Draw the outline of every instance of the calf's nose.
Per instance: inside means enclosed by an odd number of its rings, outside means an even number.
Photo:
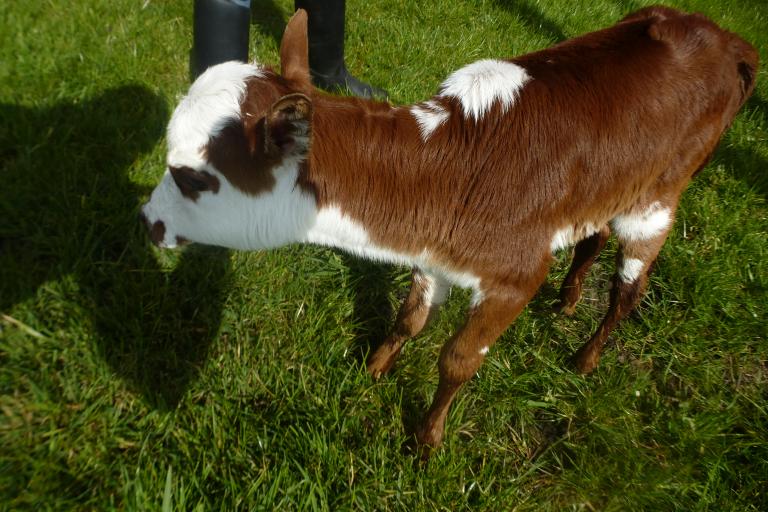
[[[159,246],[163,242],[165,235],[165,226],[162,221],[158,220],[152,226],[150,230],[150,238],[155,245]]]
[[[165,226],[163,222],[159,220],[151,224],[145,214],[141,211],[140,217],[145,225],[149,231],[149,235],[151,240],[154,245],[159,246],[163,242],[165,235]]]

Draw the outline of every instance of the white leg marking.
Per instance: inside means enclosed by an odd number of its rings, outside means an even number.
[[[481,348],[479,352],[479,353],[484,356],[489,352],[489,348],[488,346],[484,346],[486,347]]]
[[[550,248],[553,253],[559,250],[570,246],[598,232],[599,230],[593,223],[587,223],[586,224],[573,226],[567,226],[555,232],[550,243]]]
[[[611,222],[612,229],[618,239],[625,241],[639,241],[652,239],[664,232],[669,226],[671,219],[671,213],[669,208],[663,207],[660,202],[655,202],[639,213],[635,213],[617,216]]]
[[[552,253],[569,246],[573,243],[574,235],[574,230],[572,226],[567,227],[559,230],[554,234],[550,244],[550,248]]]
[[[421,104],[412,106],[410,110],[416,121],[419,126],[420,132],[422,139],[426,142],[435,130],[447,120],[450,114],[440,104],[433,100]]]
[[[618,271],[619,276],[622,281],[626,283],[631,283],[637,280],[641,273],[645,265],[645,264],[642,260],[634,258],[624,258]]]
[[[464,115],[478,121],[489,110],[495,101],[501,101],[504,112],[513,104],[524,84],[531,79],[523,68],[513,63],[499,60],[487,59],[472,63],[452,73],[441,86],[439,96],[452,97],[458,99],[462,106]]]
[[[470,307],[476,307],[484,301],[485,296],[483,291],[478,286],[474,287],[472,297],[470,303]]]
[[[444,303],[450,288],[450,284],[442,278],[423,272],[419,274],[416,274],[416,278],[424,289],[424,302],[427,307],[434,305],[440,305]]]

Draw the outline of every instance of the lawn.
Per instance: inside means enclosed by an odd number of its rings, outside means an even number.
[[[449,416],[445,446],[426,463],[408,449],[410,435],[436,389],[439,346],[459,327],[470,296],[455,289],[437,322],[405,348],[393,373],[375,384],[365,372],[364,355],[386,332],[409,285],[409,269],[371,264],[332,250],[297,245],[270,252],[245,253],[201,247],[165,252],[150,247],[137,211],[164,171],[164,129],[174,105],[189,85],[188,56],[191,39],[191,2],[151,0],[0,2],[0,510],[683,510],[768,510],[768,72],[759,71],[757,90],[725,136],[715,157],[685,193],[677,219],[640,308],[616,330],[598,371],[587,377],[574,373],[568,359],[596,328],[605,310],[616,245],[610,244],[595,266],[574,318],[550,313],[570,255],[560,254],[544,288],[489,354],[484,366],[458,397]],[[450,71],[479,58],[518,55],[609,24],[650,1],[462,0],[450,1],[350,0],[347,15],[347,64],[355,74],[388,90],[393,103],[408,103],[428,97]],[[684,9],[701,11],[755,44],[768,63],[768,4],[763,0],[692,0],[669,2]],[[279,40],[293,3],[254,0],[250,55],[276,66]]]

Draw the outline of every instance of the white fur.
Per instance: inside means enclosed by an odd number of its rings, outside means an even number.
[[[642,260],[634,258],[624,258],[621,263],[618,273],[621,280],[626,283],[631,283],[637,280],[645,266],[645,264]]]
[[[410,110],[418,125],[422,139],[426,142],[435,130],[447,120],[450,114],[445,110],[443,106],[432,99],[421,104],[412,106]]]
[[[464,288],[480,289],[480,279],[472,274],[447,268],[433,259],[429,251],[425,250],[418,254],[410,254],[402,253],[386,247],[378,246],[371,242],[368,234],[362,225],[342,213],[338,207],[332,206],[320,210],[317,215],[315,223],[307,233],[303,241],[316,244],[340,248],[358,256],[375,261],[418,267],[425,273],[435,278]]]
[[[473,289],[473,305],[479,304],[483,298],[479,276],[449,268],[434,259],[426,249],[417,254],[404,254],[387,247],[374,245],[362,225],[341,213],[339,207],[329,207],[318,211],[314,197],[305,193],[297,185],[299,157],[286,159],[280,167],[272,170],[276,182],[273,189],[254,196],[248,195],[231,185],[223,175],[204,160],[201,150],[231,119],[238,119],[241,114],[240,107],[248,78],[262,75],[262,71],[257,65],[228,62],[210,68],[197,79],[174,112],[168,127],[168,166],[185,166],[214,175],[220,182],[219,192],[203,191],[194,201],[181,195],[170,173],[166,173],[142,211],[151,225],[161,220],[165,227],[165,235],[159,246],[171,248],[177,246],[177,236],[194,242],[250,250],[278,247],[293,242],[307,242],[336,247],[368,259],[419,267],[430,279],[427,289],[430,301],[437,303],[444,301],[451,284]],[[515,75],[516,66],[495,61],[487,62],[498,62],[482,73],[476,75],[477,89],[470,88],[471,98],[462,100],[469,110],[480,116],[496,97],[508,104],[514,96],[509,86],[501,87],[500,82],[505,75]],[[415,115],[423,133],[428,137],[449,115],[438,103],[427,101]],[[460,80],[451,86],[450,78],[445,93],[449,95],[460,89]]]
[[[574,230],[573,226],[569,226],[556,231],[551,240],[550,245],[551,252],[555,252],[558,250],[568,247],[574,243]]]
[[[419,274],[416,274],[416,278],[424,289],[423,299],[426,306],[437,305],[444,303],[450,289],[450,283],[439,277],[423,272]]]
[[[151,225],[161,220],[165,227],[165,235],[159,246],[171,248],[177,246],[177,236],[195,242],[242,249],[260,249],[278,247],[302,238],[314,221],[317,213],[314,198],[296,186],[299,158],[287,158],[279,168],[273,169],[276,182],[272,190],[254,197],[235,188],[218,170],[207,164],[200,151],[220,130],[229,120],[240,118],[242,100],[248,78],[261,76],[262,70],[255,65],[236,62],[228,62],[211,67],[198,78],[175,110],[168,127],[168,165],[173,166],[186,166],[196,170],[208,172],[219,179],[219,192],[203,191],[195,201],[183,196],[167,171],[142,211]]]
[[[669,208],[663,207],[659,201],[653,203],[640,213],[635,213],[620,215],[614,218],[611,222],[611,227],[614,233],[620,241],[627,242],[649,240],[655,238],[661,234],[669,227],[671,219],[671,212]]]
[[[168,151],[168,164],[174,166],[186,166],[198,170],[204,163],[200,150],[206,145],[210,138],[218,134],[228,121],[240,117],[241,105],[248,78],[262,76],[264,72],[255,65],[232,61],[212,66],[196,79],[189,91],[176,108],[170,120],[167,133]]]
[[[161,183],[153,192],[149,202],[143,207],[143,212],[151,224],[159,220],[165,224],[165,236],[160,246],[170,248],[177,246],[176,237],[180,236],[195,242],[246,250],[262,249],[279,247],[296,241],[302,238],[316,219],[317,211],[314,198],[296,186],[299,159],[291,159],[272,171],[277,181],[272,190],[256,196],[246,194],[230,184],[222,174],[212,167],[206,166],[202,169],[217,177],[221,183],[218,193],[201,192],[196,201],[183,197],[168,171]]]
[[[505,112],[513,104],[523,86],[531,79],[523,68],[513,63],[494,59],[487,59],[472,63],[452,73],[441,86],[439,95],[458,99],[462,106],[464,115],[478,121],[489,110],[495,101],[500,101]]]
[[[585,223],[587,224],[576,226],[570,225],[556,231],[551,240],[550,245],[551,252],[555,252],[559,250],[570,246],[598,232],[598,228],[593,223]]]
[[[474,288],[470,303],[470,306],[474,308],[481,304],[484,301],[485,297],[483,290],[478,287]]]
[[[484,356],[489,352],[489,348],[488,346],[484,346],[479,350],[479,354]]]

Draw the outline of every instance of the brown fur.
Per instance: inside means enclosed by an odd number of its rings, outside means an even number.
[[[588,236],[587,226],[596,226],[600,232],[581,244],[561,294],[563,308],[571,311],[579,297],[583,278],[608,237],[607,222],[618,215],[640,212],[656,202],[673,212],[689,179],[705,165],[721,136],[754,87],[758,58],[754,47],[698,14],[689,15],[664,7],[649,7],[632,14],[616,25],[512,60],[530,75],[513,106],[504,112],[498,102],[478,121],[466,117],[457,98],[433,97],[451,116],[424,142],[410,109],[360,99],[332,97],[310,88],[306,53],[306,15],[298,14],[289,23],[281,48],[283,76],[268,72],[268,77],[251,80],[243,107],[243,123],[229,126],[208,147],[209,159],[237,188],[254,195],[272,187],[271,170],[282,157],[280,151],[270,151],[266,133],[280,133],[289,146],[296,121],[311,123],[312,141],[306,164],[301,168],[299,185],[314,196],[319,207],[334,205],[364,227],[374,244],[404,254],[418,254],[426,249],[443,267],[480,277],[484,298],[470,310],[465,326],[444,346],[439,360],[440,386],[418,436],[422,444],[439,445],[448,408],[460,385],[474,375],[489,348],[525,306],[545,278],[552,259],[550,243],[555,233],[567,227]],[[586,373],[595,367],[609,333],[642,298],[649,270],[667,235],[668,228],[648,241],[620,240],[620,263],[629,257],[643,262],[641,277],[629,284],[615,277],[609,310],[601,327],[577,355],[577,367]],[[405,339],[420,332],[430,314],[422,284],[415,278],[413,288],[398,317],[395,331],[371,357],[369,371],[377,376],[391,367]],[[275,117],[273,107],[292,95],[291,110]],[[295,93],[307,94],[312,109],[302,105]]]

